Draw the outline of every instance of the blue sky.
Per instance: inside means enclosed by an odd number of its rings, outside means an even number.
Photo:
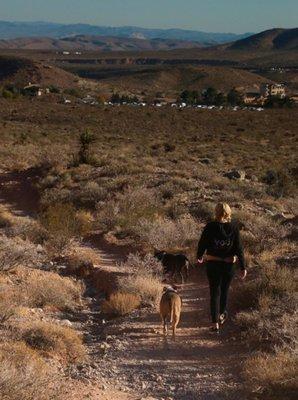
[[[46,21],[66,23],[74,23],[79,22],[92,24],[113,26],[130,25],[155,28],[179,28],[218,32],[255,32],[274,27],[298,27],[298,0],[158,0],[0,0],[0,20],[17,21]]]

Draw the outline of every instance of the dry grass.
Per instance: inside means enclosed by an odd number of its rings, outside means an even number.
[[[153,221],[149,221],[145,219],[140,220],[137,227],[137,231],[143,243],[148,244],[153,248],[161,250],[167,250],[175,248],[185,248],[193,246],[198,239],[199,235],[199,224],[189,215],[183,215],[175,221],[168,218],[160,218]]]
[[[14,220],[13,216],[4,206],[0,205],[0,229],[3,228],[8,228],[12,226]]]
[[[297,381],[298,361],[296,355],[287,351],[280,350],[275,354],[271,354],[261,353],[247,360],[244,367],[244,372],[245,376],[253,390],[259,394],[259,398],[269,398],[273,400],[278,399],[288,399],[288,400],[296,398],[298,387]]]
[[[297,327],[297,318],[295,296],[298,284],[297,273],[288,269],[277,266],[273,265],[264,267],[257,278],[254,282],[249,282],[247,286],[251,302],[250,306],[255,308],[251,311],[247,311],[238,313],[237,318],[238,323],[247,330],[247,337],[261,344],[267,348],[271,346],[276,345],[292,348],[296,347]]]
[[[123,316],[130,313],[139,307],[141,303],[140,298],[137,294],[116,292],[110,296],[109,300],[104,301],[102,305],[102,311],[107,314],[115,317],[119,316]]]
[[[68,364],[71,363],[76,363],[83,362],[86,358],[85,349],[83,345],[81,337],[72,329],[68,327],[62,326],[52,323],[40,321],[32,322],[27,321],[27,322],[20,324],[14,324],[12,328],[19,340],[23,340],[28,346],[40,352],[40,354],[51,357],[57,357],[60,361]]]
[[[33,271],[23,273],[23,279],[20,288],[25,300],[25,305],[32,307],[39,307],[52,306],[60,310],[72,310],[81,305],[82,285],[67,277],[61,277],[57,274],[52,272]]]
[[[60,310],[72,310],[81,305],[82,286],[79,284],[68,278],[63,278],[54,273],[47,273],[43,274],[30,276],[30,283],[27,284],[27,292],[28,304],[32,307],[43,307],[48,305],[53,306]]]
[[[118,194],[114,202],[110,203],[111,202],[106,203],[105,207],[99,206],[98,209],[98,216],[97,218],[99,227],[104,228],[117,228],[119,234],[123,236],[129,235],[135,235],[139,221],[142,218],[149,220],[153,220],[158,213],[161,212],[161,206],[157,195],[155,191],[144,187],[139,187],[135,188],[129,188],[123,193]]]
[[[29,217],[18,216],[13,218],[13,223],[4,231],[8,237],[17,237],[22,239],[22,240],[31,242],[35,244],[43,244],[48,237],[46,230],[40,225],[38,221],[36,221]]]
[[[128,277],[123,277],[119,278],[118,283],[119,290],[134,294],[140,296],[142,300],[142,305],[149,305],[154,306],[157,302],[160,297],[163,287],[159,279],[151,275],[142,275],[140,276],[136,275],[132,275]]]
[[[0,344],[0,360],[1,364],[0,377],[0,400],[46,400],[63,399],[63,389],[62,384],[55,372],[49,367],[48,363],[41,358],[35,351],[31,349],[23,342],[9,342]]]
[[[31,243],[18,238],[9,238],[4,235],[0,235],[0,271],[7,271],[16,267],[20,265],[31,267],[33,267],[37,265],[40,259],[35,246]]]
[[[138,253],[130,253],[127,258],[126,262],[121,264],[121,269],[132,272],[135,275],[141,276],[146,275],[151,275],[158,278],[161,278],[163,273],[163,267],[160,261],[151,254],[147,254],[144,256],[142,256]]]
[[[149,254],[143,257],[138,254],[130,254],[125,264],[121,264],[123,269],[131,272],[129,276],[120,276],[118,279],[118,289],[120,292],[129,293],[139,296],[143,305],[155,306],[160,297],[163,287],[161,283],[162,272],[163,268],[160,262],[156,258]]]
[[[86,278],[91,275],[94,270],[94,265],[99,264],[100,262],[100,258],[91,248],[85,247],[73,246],[70,251],[65,257],[63,261],[67,266],[66,274],[75,276],[79,278]]]
[[[0,308],[0,314],[5,315],[8,310],[17,307],[23,307],[37,308],[49,306],[58,310],[73,310],[81,306],[82,285],[69,278],[64,278],[53,272],[48,272],[37,270],[29,270],[25,268],[18,268],[8,275],[8,281],[0,282],[0,294],[2,301]],[[10,305],[6,310],[5,305]]]
[[[13,290],[9,289],[7,284],[2,284],[4,283],[0,282],[0,323],[4,323],[10,319],[11,317],[15,315],[17,308],[17,303],[15,294]]]

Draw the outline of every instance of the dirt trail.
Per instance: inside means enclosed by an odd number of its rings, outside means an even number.
[[[203,273],[193,275],[193,282],[186,284],[180,292],[183,299],[183,311],[176,341],[172,340],[171,336],[164,338],[161,333],[161,327],[159,317],[156,312],[137,312],[132,316],[121,321],[110,322],[101,333],[101,338],[108,346],[105,358],[105,364],[108,370],[114,372],[106,377],[116,379],[122,388],[141,394],[142,398],[152,397],[158,399],[213,400],[246,398],[240,393],[241,387],[239,372],[240,361],[246,356],[245,351],[233,335],[235,328],[231,322],[224,328],[219,336],[209,333],[208,300],[208,288]]]
[[[219,335],[211,334],[209,328],[208,306],[209,300],[208,285],[203,271],[193,271],[191,282],[182,287],[180,293],[183,299],[183,310],[176,341],[173,341],[170,335],[166,339],[162,336],[160,320],[157,312],[150,310],[137,311],[129,317],[108,322],[102,319],[100,311],[100,300],[91,285],[86,294],[90,300],[90,308],[83,311],[80,315],[72,316],[74,323],[84,333],[85,341],[91,361],[78,370],[69,371],[70,375],[83,381],[76,391],[75,399],[128,400],[147,399],[208,400],[246,399],[241,390],[240,363],[247,356],[247,351],[234,336],[236,328],[230,320]],[[0,200],[10,204],[11,208],[28,215],[34,214],[34,206],[37,207],[37,197],[31,185],[32,176],[22,175],[2,175],[0,177]],[[88,242],[96,252],[101,268],[115,270],[117,264],[123,257],[123,253],[115,247],[108,245],[98,237],[91,237]],[[20,197],[27,200],[20,202]]]

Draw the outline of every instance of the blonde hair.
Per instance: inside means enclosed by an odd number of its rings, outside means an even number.
[[[218,203],[215,208],[215,220],[221,222],[230,222],[232,213],[230,206],[226,203]]]

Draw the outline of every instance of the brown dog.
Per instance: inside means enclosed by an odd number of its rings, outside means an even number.
[[[165,336],[167,333],[167,321],[170,316],[170,322],[172,325],[173,334],[173,338],[175,338],[177,325],[178,325],[180,318],[182,303],[181,297],[179,296],[175,287],[165,287],[160,303],[160,313],[163,325],[163,332]]]

